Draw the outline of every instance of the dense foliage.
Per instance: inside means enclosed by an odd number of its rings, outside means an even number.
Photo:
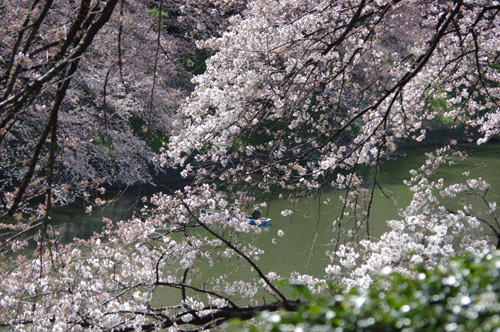
[[[296,286],[297,291],[301,294],[304,304],[299,311],[292,313],[282,311],[277,313],[263,312],[260,320],[265,322],[264,326],[254,326],[249,330],[281,331],[408,331],[496,331],[500,326],[500,253],[498,251],[477,256],[453,259],[430,271],[420,267],[415,270],[411,277],[392,272],[390,265],[383,268],[375,283],[368,289],[352,289],[345,295],[333,286],[329,295],[313,295],[304,286]]]
[[[103,204],[101,197],[96,202],[94,194],[110,187],[124,187],[134,184],[151,183],[155,175],[162,171],[153,162],[154,155],[167,140],[171,130],[171,117],[192,89],[192,72],[199,71],[206,54],[195,48],[195,41],[203,37],[196,25],[206,25],[205,36],[216,34],[215,21],[238,4],[203,18],[201,10],[209,4],[184,5],[175,1],[148,2],[144,1],[31,1],[15,0],[0,4],[0,111],[0,148],[2,155],[0,162],[0,217],[38,209],[34,217],[43,216],[43,202],[47,200],[47,185],[50,189],[51,205],[62,205],[71,202],[75,197],[86,198],[89,204]]]

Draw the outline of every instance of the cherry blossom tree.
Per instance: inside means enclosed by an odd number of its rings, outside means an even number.
[[[46,187],[50,187],[51,205],[67,204],[77,197],[85,197],[90,204],[94,203],[93,189],[103,192],[106,186],[128,186],[134,184],[151,182],[158,169],[152,162],[153,156],[170,132],[170,117],[192,88],[190,81],[193,71],[199,70],[203,59],[195,56],[194,40],[201,37],[190,25],[203,23],[198,12],[200,5],[182,5],[178,2],[164,1],[147,3],[140,1],[115,1],[106,5],[105,13],[98,25],[91,25],[104,6],[102,1],[59,2],[13,1],[1,7],[3,40],[1,45],[2,57],[2,95],[1,168],[0,187],[2,192],[1,217],[11,216],[18,212],[32,212],[47,194]],[[60,101],[54,106],[60,110],[50,118],[50,102],[55,99],[61,79],[59,72],[64,70],[69,57],[87,29],[91,29],[92,37],[83,44],[76,55],[72,71],[64,81],[68,84],[59,94]],[[217,30],[216,23],[206,20],[213,36]],[[51,135],[58,136],[51,148]],[[50,121],[57,122],[55,127],[47,126]],[[39,217],[43,204],[33,218]],[[221,10],[217,17],[221,17],[227,11]],[[46,81],[37,81],[42,76]],[[232,5],[226,10],[234,10]]]
[[[209,60],[206,73],[194,79],[198,85],[180,112],[183,129],[171,139],[171,144],[161,160],[166,163],[173,161],[185,166],[184,174],[197,174],[203,182],[207,174],[230,183],[248,183],[247,193],[255,189],[272,192],[276,186],[301,194],[308,190],[320,190],[326,187],[349,190],[343,208],[353,210],[357,227],[366,226],[369,235],[370,208],[381,158],[394,152],[404,140],[424,141],[428,124],[438,117],[450,118],[452,131],[462,125],[478,133],[477,143],[482,144],[498,132],[499,81],[498,62],[498,3],[489,1],[471,3],[459,1],[438,3],[397,1],[349,2],[335,3],[317,1],[306,4],[299,2],[252,2],[245,17],[235,17],[232,28],[220,37],[208,40],[202,45],[219,51]],[[356,169],[368,164],[376,169],[374,179],[368,184]],[[432,108],[435,99],[446,100],[446,109]],[[368,209],[360,212],[361,200],[365,200]],[[455,140],[449,139],[448,145],[455,145]],[[397,45],[390,43],[396,37]]]
[[[45,195],[47,208],[60,198],[64,200],[64,193],[70,189],[57,179],[66,171],[57,172],[54,170],[63,168],[59,164],[70,166],[72,152],[76,144],[72,135],[58,135],[75,128],[76,124],[68,126],[61,119],[69,113],[69,123],[73,122],[65,99],[70,90],[70,84],[76,73],[82,57],[94,41],[97,34],[112,15],[117,2],[84,1],[68,3],[14,1],[2,5],[2,33],[5,37],[2,42],[2,95],[1,104],[2,118],[1,123],[2,163],[2,215],[7,213],[12,215],[29,200],[42,200]],[[57,150],[64,146],[66,150],[65,158]],[[81,116],[78,126],[86,126]],[[60,143],[69,141],[67,145]]]
[[[460,155],[452,131],[462,126],[479,145],[485,143],[500,132],[499,84],[500,8],[498,1],[448,1],[358,0],[354,1],[298,0],[258,0],[236,3],[236,13],[220,26],[227,30],[196,44],[213,55],[206,61],[206,70],[193,78],[194,90],[178,110],[169,143],[153,159],[161,165],[179,167],[184,176],[193,178],[192,184],[171,195],[159,193],[144,201],[143,211],[132,219],[115,223],[106,219],[106,229],[90,238],[63,245],[54,238],[47,239],[42,231],[32,235],[37,244],[34,254],[20,235],[2,242],[2,248],[16,252],[0,262],[0,325],[15,330],[160,330],[184,331],[212,329],[234,318],[248,319],[265,310],[297,310],[300,301],[276,286],[282,278],[308,285],[315,292],[325,292],[328,280],[346,286],[369,287],[375,272],[388,265],[405,274],[417,263],[430,268],[447,257],[494,248],[482,230],[487,228],[500,240],[496,203],[487,196],[489,185],[480,178],[470,178],[464,183],[444,185],[444,179],[435,178],[436,170],[453,154]],[[263,251],[244,240],[247,233],[260,231],[246,222],[246,211],[257,202],[261,192],[273,194],[279,190],[290,192],[289,198],[327,189],[345,192],[339,203],[343,214],[332,224],[339,237],[333,239],[324,276],[299,275],[280,276],[278,271],[263,271],[257,263]],[[401,212],[401,220],[387,221],[391,230],[375,240],[370,237],[356,244],[350,236],[370,231],[370,211],[382,159],[394,153],[403,142],[425,140],[428,123],[442,117],[451,119],[450,139],[427,158],[425,165],[411,172],[408,188],[415,193],[411,204]],[[19,103],[37,104],[22,94],[27,84],[0,104],[15,119]],[[203,8],[188,0],[180,11],[206,8],[215,15],[225,8],[232,14],[231,1],[211,1]],[[204,279],[202,265],[211,266],[233,262],[240,269]],[[461,199],[476,195],[484,202],[483,215]],[[56,96],[72,74],[70,70],[54,91]],[[95,16],[97,20],[113,2],[107,0]],[[50,206],[51,171],[47,172],[48,202]],[[208,20],[196,28],[207,31],[213,22]],[[443,100],[445,108],[433,107],[432,100]],[[42,145],[56,125],[49,123]],[[458,209],[446,203],[460,197]],[[374,170],[371,177],[363,176],[367,166]],[[148,95],[151,104],[159,102],[154,93]],[[141,80],[130,90],[142,91]],[[118,59],[116,80],[120,81],[120,63]],[[71,55],[64,61],[71,70]],[[348,239],[341,243],[340,236],[344,231]],[[160,118],[153,112],[151,124]],[[49,152],[55,153],[51,138]],[[243,270],[246,279],[236,276]],[[161,1],[157,14],[162,17]],[[353,229],[345,230],[348,220]],[[185,18],[197,22],[197,16]],[[157,79],[154,70],[151,85]]]

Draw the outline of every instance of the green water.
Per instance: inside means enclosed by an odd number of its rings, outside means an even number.
[[[281,211],[290,207],[290,202],[284,199],[275,199],[268,203],[269,208],[263,211],[263,215],[268,215],[272,220],[271,225],[263,228],[260,234],[245,235],[244,241],[249,241],[265,251],[257,263],[264,273],[274,271],[284,277],[294,271],[306,274],[321,276],[328,262],[325,252],[332,249],[331,239],[337,237],[337,232],[332,223],[340,214],[340,204],[337,200],[343,192],[331,190],[320,195],[300,198],[293,215],[286,217],[281,216]],[[388,198],[378,188],[375,192],[370,219],[370,236],[377,236],[387,230],[386,220],[398,218],[398,210],[405,207],[411,200],[413,194],[402,181],[410,178],[409,170],[418,168],[425,160],[424,153],[433,150],[430,148],[418,148],[401,152],[397,159],[384,161],[382,165],[383,172],[378,178]],[[85,214],[81,203],[76,204],[55,210],[54,217],[63,241],[70,241],[75,237],[88,237],[95,231],[99,231],[102,226],[102,216],[115,220],[120,220],[130,216],[132,204],[139,202],[145,192],[129,191],[116,204],[102,209],[95,208],[91,215]],[[462,172],[470,171],[470,177],[481,177],[490,183],[491,188],[488,194],[490,201],[496,201],[500,206],[500,144],[491,144],[479,147],[471,145],[466,149],[470,156],[467,160],[454,159],[455,165],[442,167],[434,177],[437,178],[444,177],[446,186],[466,179]],[[203,278],[219,275],[228,270],[236,270],[234,278],[241,277],[249,279],[249,268],[228,264],[217,264],[213,268],[200,262],[198,267],[203,271]],[[359,232],[360,237],[367,236],[364,226]],[[279,238],[277,230],[282,230],[286,235]],[[322,203],[328,199],[334,203],[326,204]]]

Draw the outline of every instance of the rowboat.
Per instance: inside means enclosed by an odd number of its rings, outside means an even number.
[[[254,219],[248,216],[246,218],[249,222],[250,225],[261,226],[270,226],[271,220],[270,218],[264,218]]]

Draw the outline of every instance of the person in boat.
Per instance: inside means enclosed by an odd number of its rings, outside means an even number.
[[[252,219],[257,220],[261,218],[261,211],[259,210],[254,210],[251,216]]]

